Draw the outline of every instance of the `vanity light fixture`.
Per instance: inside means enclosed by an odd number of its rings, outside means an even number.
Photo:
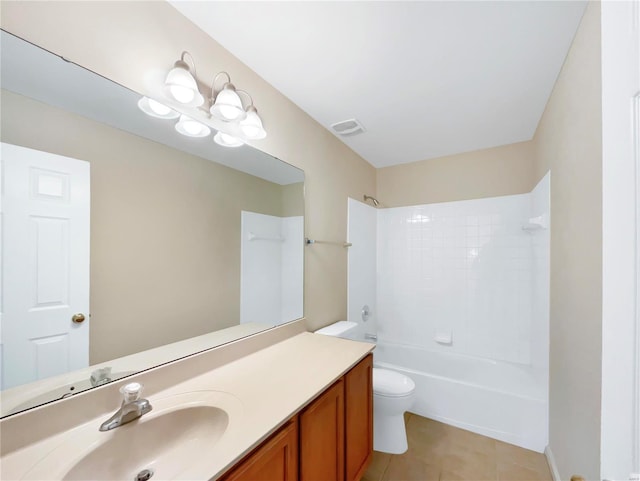
[[[138,107],[145,113],[150,116],[162,119],[173,119],[177,118],[181,115],[172,109],[161,103],[153,99],[146,97],[142,97],[138,102]]]
[[[204,97],[200,94],[195,77],[195,64],[192,57],[188,52],[184,51],[179,60],[175,62],[173,69],[168,72],[165,82],[165,89],[169,96],[181,104],[193,107],[198,107],[204,103]],[[191,74],[191,69],[184,59],[188,55],[191,60],[194,74]]]
[[[138,102],[139,109],[151,116],[163,119],[179,119],[175,126],[176,131],[186,136],[195,137],[204,137],[210,134],[213,128],[217,132],[213,139],[218,145],[229,147],[238,147],[250,140],[264,139],[267,135],[250,93],[235,88],[228,73],[223,71],[218,73],[213,79],[207,105],[203,105],[205,100],[198,88],[195,63],[191,55],[185,50],[166,76],[164,82],[159,78],[150,86],[151,96],[141,98]],[[248,99],[245,105],[240,94],[244,94]],[[190,66],[186,60],[190,60]]]
[[[211,133],[211,129],[207,126],[183,114],[180,117],[179,121],[176,123],[175,128],[180,134],[191,137],[206,137]]]

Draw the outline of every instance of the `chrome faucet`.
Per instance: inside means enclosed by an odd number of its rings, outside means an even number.
[[[91,373],[90,380],[91,386],[94,387],[102,385],[108,383],[112,380],[111,375],[112,368],[108,366],[103,368],[97,369]]]
[[[139,383],[128,383],[119,389],[123,396],[123,400],[120,409],[116,412],[100,426],[99,431],[106,431],[117,428],[134,420],[151,411],[152,407],[148,400],[140,398],[143,386]]]
[[[365,333],[364,335],[364,339],[376,343],[377,341],[377,334],[373,333]]]

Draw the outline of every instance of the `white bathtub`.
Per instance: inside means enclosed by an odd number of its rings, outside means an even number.
[[[413,379],[416,385],[416,401],[410,412],[542,453],[548,442],[548,412],[546,371],[519,364],[427,350],[410,346],[382,342],[374,349],[374,365],[404,373]]]

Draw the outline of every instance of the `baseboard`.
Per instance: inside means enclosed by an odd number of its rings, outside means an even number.
[[[561,480],[555,460],[551,450],[550,446],[546,446],[544,453],[547,460],[548,465],[550,469],[553,481],[561,481]]]

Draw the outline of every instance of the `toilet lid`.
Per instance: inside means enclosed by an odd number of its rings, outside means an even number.
[[[407,376],[397,372],[385,369],[373,368],[373,389],[375,394],[393,397],[405,396],[412,393],[415,388],[415,384],[413,380]]]

